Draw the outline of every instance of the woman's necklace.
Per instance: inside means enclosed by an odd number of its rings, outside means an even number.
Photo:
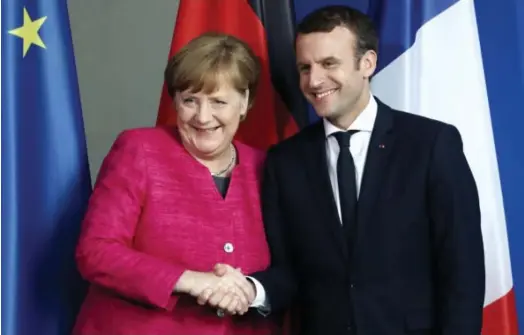
[[[220,171],[215,173],[211,172],[212,176],[220,176],[227,172],[232,168],[236,161],[236,151],[233,145],[230,146],[231,150],[231,159],[227,166],[222,170]]]

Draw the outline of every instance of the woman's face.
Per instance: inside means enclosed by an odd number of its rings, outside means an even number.
[[[238,128],[241,118],[247,113],[248,93],[242,95],[228,83],[224,81],[221,81],[214,92],[208,94],[203,92],[192,93],[191,89],[181,92],[176,93],[174,101],[177,114],[177,125],[183,142],[187,150],[198,157],[203,158],[211,158],[216,157],[228,149]]]

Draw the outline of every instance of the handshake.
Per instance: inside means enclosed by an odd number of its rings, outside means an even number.
[[[175,286],[175,291],[189,294],[195,297],[200,305],[208,304],[232,315],[236,314],[241,315],[245,314],[255,298],[256,292],[254,284],[241,273],[240,269],[236,269],[226,264],[216,264],[212,272],[197,272],[188,270],[184,272]]]

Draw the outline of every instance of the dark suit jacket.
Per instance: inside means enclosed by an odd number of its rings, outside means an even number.
[[[300,330],[302,334],[319,334],[398,335],[405,334],[480,335],[485,284],[483,245],[481,233],[479,201],[475,182],[463,152],[460,134],[455,127],[441,122],[391,109],[378,100],[378,112],[368,151],[358,206],[357,234],[354,250],[348,251],[335,203],[327,170],[323,122],[318,122],[291,138],[271,148],[267,157],[262,196],[266,233],[271,250],[272,264],[268,270],[253,275],[264,285],[273,313],[286,309],[295,299],[300,306]]]

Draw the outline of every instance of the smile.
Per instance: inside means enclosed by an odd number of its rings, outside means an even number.
[[[194,129],[199,132],[206,132],[208,133],[213,132],[219,129],[220,127],[220,126],[209,128],[201,128],[195,127],[193,126]]]
[[[320,93],[313,93],[314,96],[316,100],[320,100],[338,91],[338,89],[333,89]]]

